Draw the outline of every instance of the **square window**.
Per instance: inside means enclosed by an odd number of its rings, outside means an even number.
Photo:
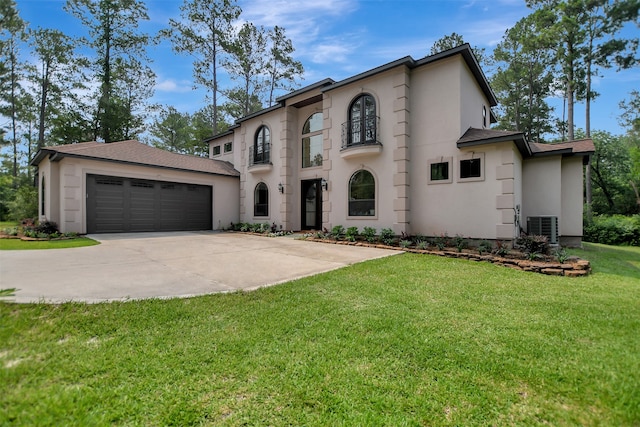
[[[431,163],[430,177],[431,181],[436,181],[449,180],[449,162],[442,162],[440,163]]]
[[[460,161],[460,179],[473,178],[481,178],[481,161],[478,157],[474,159],[468,159]]]
[[[219,145],[213,147],[213,156],[216,156],[221,154],[221,146]]]
[[[428,160],[427,165],[428,166],[427,173],[428,184],[443,184],[452,182],[452,178],[453,172],[452,163],[453,157],[438,157],[440,158],[432,159]]]
[[[229,142],[224,144],[224,153],[228,153],[232,151],[232,142]]]

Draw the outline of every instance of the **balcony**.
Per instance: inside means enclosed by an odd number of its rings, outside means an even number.
[[[371,118],[351,120],[342,124],[342,133],[341,156],[344,159],[375,155],[379,154],[382,150],[382,143],[378,140],[379,130],[379,117],[371,117]]]
[[[255,173],[262,172],[266,172],[271,171],[273,167],[271,161],[270,155],[271,149],[271,144],[266,144],[262,145],[256,146],[251,146],[249,152],[249,172]]]

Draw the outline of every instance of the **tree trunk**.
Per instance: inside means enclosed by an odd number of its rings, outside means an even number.
[[[38,137],[37,144],[37,149],[39,150],[44,147],[45,121],[45,117],[47,97],[48,93],[49,81],[48,77],[49,73],[49,64],[47,61],[43,66],[42,80],[41,95],[41,101],[39,115]]]

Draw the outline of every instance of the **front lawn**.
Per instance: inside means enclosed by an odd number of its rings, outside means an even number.
[[[44,249],[63,249],[97,245],[99,242],[86,237],[77,237],[77,238],[57,240],[44,240],[26,241],[18,239],[12,239],[0,238],[0,250],[21,250]]]
[[[343,269],[251,292],[182,299],[100,304],[26,305],[0,304],[0,425],[416,425],[640,425],[640,248],[616,248],[599,245],[588,245],[574,254],[592,261],[593,274],[584,278],[555,277],[517,271],[489,264],[425,255],[405,254],[358,264]]]

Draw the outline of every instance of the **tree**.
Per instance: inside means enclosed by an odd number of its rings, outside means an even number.
[[[631,166],[630,170],[629,183],[635,195],[637,212],[640,212],[640,91],[632,91],[631,96],[629,101],[624,101],[620,103],[620,107],[623,112],[620,117],[620,121],[623,126],[627,127],[627,133],[625,137],[631,161]]]
[[[186,154],[190,152],[189,148],[192,138],[191,119],[188,113],[180,113],[174,107],[171,106],[161,109],[159,116],[153,122],[150,129],[150,133],[152,137],[152,143],[155,147],[165,149],[174,152]]]
[[[85,41],[87,45],[95,50],[96,54],[94,65],[94,72],[100,84],[100,95],[98,100],[97,115],[100,135],[106,143],[114,141],[114,135],[127,133],[118,127],[122,122],[123,109],[122,97],[114,96],[115,88],[118,78],[114,73],[116,66],[115,62],[119,60],[129,63],[146,61],[145,47],[149,42],[148,35],[136,32],[140,21],[149,20],[145,4],[139,0],[67,0],[65,7],[67,11],[80,20],[89,31],[90,39]]]
[[[186,0],[180,8],[182,21],[170,20],[170,29],[160,32],[161,36],[170,38],[175,52],[190,54],[193,58],[193,74],[196,85],[205,88],[209,93],[211,101],[211,113],[210,124],[213,129],[217,131],[218,115],[218,96],[219,90],[218,71],[226,40],[228,39],[232,29],[231,24],[240,14],[241,10],[237,5],[235,0]]]
[[[597,75],[597,67],[608,68],[615,64],[620,69],[628,68],[637,63],[636,55],[638,44],[638,38],[630,39],[615,38],[617,34],[626,22],[637,21],[640,7],[640,0],[591,0],[585,1],[586,13],[586,21],[587,47],[585,60],[586,64],[586,88],[585,123],[586,137],[590,138],[590,109],[591,99],[596,95],[591,89],[592,76]]]
[[[546,18],[535,13],[522,19],[506,32],[501,43],[494,49],[494,59],[497,64],[497,69],[491,79],[492,86],[499,100],[500,111],[497,128],[502,129],[522,131],[528,140],[543,142],[544,135],[552,131],[551,108],[545,100],[551,94],[550,89],[553,78],[551,71],[552,61],[544,39],[538,36],[541,26],[545,26]]]
[[[441,52],[460,46],[466,43],[462,36],[454,32],[449,35],[444,36],[436,41],[432,46],[430,50],[430,55],[434,55]],[[472,50],[479,64],[484,68],[491,66],[491,59],[485,54],[485,49],[474,46]]]
[[[538,12],[555,19],[540,33],[548,41],[554,43],[552,49],[557,69],[557,79],[564,94],[567,105],[567,138],[570,142],[575,139],[574,107],[577,100],[585,98],[586,87],[585,83],[586,69],[584,60],[586,53],[586,43],[587,38],[585,26],[587,19],[587,14],[585,9],[584,0],[527,0],[527,5],[537,9]]]
[[[1,20],[0,35],[0,115],[8,117],[10,121],[11,142],[13,150],[13,161],[12,174],[14,178],[18,176],[18,149],[19,141],[18,130],[21,99],[25,93],[20,82],[24,79],[25,64],[20,61],[19,50],[20,43],[26,39],[25,29],[26,25],[18,15],[14,2],[10,1],[2,5],[2,10],[5,14]]]
[[[593,208],[593,212],[597,214],[626,214],[633,213],[636,209],[634,196],[629,185],[632,164],[629,148],[624,138],[604,131],[593,131],[592,136],[596,149],[592,159]]]
[[[272,106],[275,102],[274,95],[274,91],[278,89],[288,91],[294,89],[296,77],[300,77],[304,73],[303,65],[298,61],[294,60],[291,56],[295,50],[291,41],[286,37],[284,28],[276,26],[268,33],[270,44],[269,57],[266,69],[268,76],[269,95],[268,102],[268,106]]]
[[[145,101],[153,95],[155,83],[155,73],[135,58],[124,59],[119,57],[114,63],[114,70],[113,75],[115,76],[113,88],[114,104],[114,120],[116,132],[114,136],[114,140],[124,140],[135,139],[144,129],[144,121],[148,114],[148,110]]]
[[[74,86],[72,78],[77,75],[75,66],[79,64],[74,57],[74,43],[72,39],[58,30],[44,29],[38,29],[31,32],[31,43],[34,55],[39,59],[38,67],[31,78],[37,87],[39,102],[37,148],[41,149],[44,145],[46,126],[52,114],[50,103],[53,98],[61,103],[61,98],[70,92]]]
[[[229,101],[237,104],[240,108],[241,116],[245,116],[262,108],[261,101],[258,109],[254,109],[256,104],[251,101],[255,99],[262,100],[262,95],[267,85],[263,72],[267,65],[266,59],[267,53],[267,42],[266,33],[263,27],[257,27],[250,23],[245,23],[234,37],[226,43],[229,56],[222,62],[232,79],[240,84],[235,89],[224,91]]]

